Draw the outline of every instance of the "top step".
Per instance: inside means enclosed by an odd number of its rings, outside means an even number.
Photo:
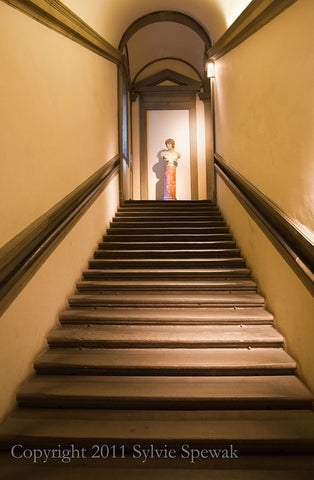
[[[215,203],[210,200],[178,200],[172,201],[166,200],[125,200],[122,206],[127,205],[169,205],[173,204],[188,205],[216,205]]]

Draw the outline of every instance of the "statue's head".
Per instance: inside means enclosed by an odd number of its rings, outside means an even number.
[[[169,143],[174,149],[175,145],[175,141],[173,139],[169,138],[165,140],[165,145],[167,146]]]

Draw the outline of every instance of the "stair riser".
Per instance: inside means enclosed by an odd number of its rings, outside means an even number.
[[[204,210],[218,209],[217,205],[212,203],[201,203],[196,201],[190,202],[179,201],[175,202],[160,202],[156,201],[146,202],[147,203],[137,201],[136,203],[124,204],[119,207],[118,210],[130,210],[128,209],[137,210],[142,210],[146,209],[167,211],[176,210],[184,211],[193,210],[199,211]]]
[[[196,221],[192,220],[188,221],[180,221],[171,219],[168,221],[160,221],[156,222],[140,221],[127,222],[117,221],[110,223],[110,229],[132,229],[145,228],[145,230],[149,229],[162,228],[160,229],[169,228],[183,228],[187,229],[196,228],[203,228],[220,227],[226,227],[226,223],[221,219],[217,219],[210,221],[209,220],[203,221]]]
[[[94,259],[110,259],[119,260],[126,259],[131,260],[136,259],[143,260],[158,259],[162,260],[167,259],[170,261],[196,259],[197,261],[203,259],[235,258],[240,257],[240,251],[236,249],[223,250],[193,251],[176,251],[174,252],[163,250],[154,251],[148,250],[139,251],[135,250],[103,250],[101,249],[94,252]]]
[[[167,320],[157,319],[149,319],[151,318],[144,319],[140,317],[136,318],[107,318],[93,317],[92,314],[87,318],[82,316],[74,315],[73,316],[69,315],[65,317],[61,316],[60,321],[61,325],[135,325],[192,325],[196,326],[201,325],[238,325],[238,321],[234,319],[217,319],[212,321],[203,319],[171,319]],[[270,320],[248,319],[243,319],[242,324],[245,325],[272,325],[274,321]]]
[[[154,217],[164,218],[165,219],[169,217],[178,218],[207,218],[213,216],[217,216],[222,217],[221,213],[218,208],[204,209],[193,209],[185,210],[180,209],[172,210],[167,209],[161,210],[155,209],[145,209],[119,209],[116,213],[115,218],[130,217],[143,218],[147,218],[151,219]]]
[[[117,280],[125,280],[125,279],[142,281],[147,279],[156,280],[156,279],[161,280],[181,280],[183,274],[185,279],[194,280],[207,279],[218,280],[223,278],[227,280],[238,279],[250,279],[248,269],[237,269],[226,271],[200,270],[196,272],[192,270],[190,272],[185,268],[183,272],[179,269],[178,271],[165,269],[164,272],[162,270],[150,271],[140,270],[142,271],[133,271],[129,269],[118,271],[94,269],[83,272],[83,278],[86,280],[108,280],[112,279]]]
[[[193,348],[254,348],[279,348],[283,347],[283,343],[278,341],[264,341],[258,342],[254,341],[230,342],[228,343],[222,339],[220,341],[212,342],[208,341],[190,342],[156,341],[155,340],[149,341],[115,340],[117,341],[99,340],[63,339],[48,339],[48,343],[49,347],[54,349],[61,348],[114,348]]]
[[[143,234],[142,235],[136,234],[112,234],[103,237],[103,242],[137,242],[186,242],[221,241],[232,241],[232,236],[228,233],[222,233],[200,234],[179,233],[175,234]]]
[[[40,365],[35,363],[35,370],[38,375],[80,375],[95,376],[99,375],[134,376],[205,376],[236,376],[259,375],[265,376],[270,375],[291,375],[295,374],[295,369],[287,367],[278,367],[273,365],[265,368],[256,366],[246,367],[236,366],[223,368],[219,367],[212,369],[206,366],[202,368],[198,367],[168,367],[138,366],[134,367],[130,366],[119,367],[79,365],[66,366],[62,365]]]
[[[241,252],[237,249],[222,250],[216,249],[218,250],[198,251],[161,251],[163,250],[156,251],[151,251],[147,250],[141,251],[133,251],[135,250],[127,251],[117,251],[95,250],[94,258],[101,259],[99,258],[123,259],[121,258],[134,259],[148,259],[152,258],[165,259],[187,259],[196,258],[200,259],[224,257],[239,257]]]
[[[222,398],[218,400],[209,398],[203,399],[169,399],[165,398],[147,399],[125,397],[101,398],[92,398],[88,396],[80,398],[68,398],[64,396],[59,397],[46,395],[45,398],[41,397],[22,396],[17,398],[19,407],[24,408],[46,408],[103,409],[119,409],[124,410],[128,409],[143,410],[233,410],[242,410],[246,409],[251,410],[263,409],[280,410],[311,408],[310,402],[305,400],[279,399],[244,399]]]
[[[132,215],[120,214],[115,216],[112,220],[112,224],[138,223],[150,225],[161,224],[173,222],[177,223],[178,222],[182,223],[185,225],[188,223],[206,223],[216,221],[223,221],[223,217],[218,213],[207,215],[192,215],[188,216],[180,215],[164,215],[156,216]]]
[[[222,249],[235,249],[236,247],[235,242],[231,241],[203,242],[191,242],[190,244],[185,242],[180,243],[172,242],[136,242],[132,243],[131,241],[117,242],[109,242],[109,238],[108,241],[99,243],[98,249],[111,250],[153,250],[177,250],[192,251],[199,250],[210,250],[210,251]]]
[[[140,294],[144,294],[149,292],[153,294],[164,293],[170,293],[177,296],[183,292],[187,294],[192,294],[196,290],[192,287],[184,286],[177,288],[173,286],[167,287],[168,286],[162,287],[163,286],[153,287],[147,286],[137,287],[136,285],[132,286],[109,286],[103,287],[95,285],[91,285],[77,284],[77,292],[84,294],[97,294],[102,295],[111,292],[115,292],[118,294],[132,294],[136,292]],[[211,294],[216,293],[228,293],[235,294],[239,292],[244,293],[249,293],[256,292],[256,287],[253,286],[245,288],[237,287],[230,288],[224,287],[204,287],[206,286],[197,288],[199,292]]]
[[[76,308],[87,308],[130,307],[139,309],[146,308],[156,308],[161,309],[170,307],[187,308],[194,308],[200,305],[198,301],[183,301],[169,300],[165,299],[164,301],[160,300],[159,301],[147,299],[141,300],[118,300],[111,299],[106,301],[104,300],[77,300],[74,298],[69,299],[69,306]],[[249,308],[262,308],[265,304],[252,301],[236,301],[222,302],[223,301],[214,301],[203,302],[201,307],[212,308],[238,308],[242,307]],[[162,311],[159,312],[162,316]]]
[[[137,235],[141,234],[145,235],[149,235],[174,234],[182,234],[186,235],[195,234],[203,235],[210,234],[228,234],[229,232],[228,227],[221,226],[205,227],[177,227],[170,227],[142,228],[135,228],[131,227],[127,228],[110,228],[107,232],[107,236],[116,235]]]
[[[154,268],[159,269],[170,268],[177,269],[184,268],[188,269],[199,268],[199,269],[206,268],[231,267],[245,267],[245,261],[241,258],[215,258],[211,259],[204,259],[198,260],[194,259],[188,260],[177,260],[159,259],[154,260],[148,259],[141,261],[137,259],[124,260],[112,259],[112,261],[99,259],[90,260],[89,264],[89,268],[94,269],[117,269],[121,268],[140,269],[145,269]]]

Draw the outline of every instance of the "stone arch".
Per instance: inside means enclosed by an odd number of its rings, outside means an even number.
[[[191,17],[182,13],[174,11],[156,11],[143,16],[139,18],[130,25],[123,35],[119,45],[119,49],[122,53],[129,39],[139,30],[144,27],[153,23],[160,22],[173,22],[181,24],[186,26],[190,28],[196,32],[200,37],[204,41],[206,50],[210,48],[212,44],[209,36],[203,27]]]

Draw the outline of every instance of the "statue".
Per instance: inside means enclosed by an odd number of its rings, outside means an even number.
[[[161,153],[162,158],[166,161],[164,183],[164,195],[163,200],[176,200],[176,174],[177,160],[182,156],[174,150],[175,145],[175,141],[169,138],[165,142],[167,149]]]

